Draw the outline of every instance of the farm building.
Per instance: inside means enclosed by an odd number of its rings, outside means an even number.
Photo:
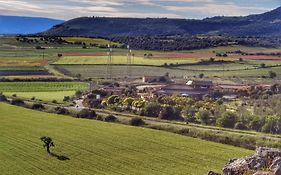
[[[155,91],[154,92],[155,95],[172,95],[176,94],[177,95],[187,96],[197,98],[201,98],[206,95],[207,95],[211,92],[212,88],[212,83],[208,82],[204,83],[205,82],[201,82],[197,84],[195,83],[189,85],[187,84],[173,84],[167,85]]]
[[[154,83],[165,82],[169,82],[171,81],[169,77],[167,76],[143,76],[143,77],[142,79],[144,83]]]
[[[100,88],[99,90],[106,92],[107,96],[114,95],[119,95],[119,96],[123,95],[123,94],[125,90],[125,88],[123,87],[111,87],[107,86],[107,87]]]
[[[248,85],[236,84],[220,84],[216,86],[215,89],[220,91],[221,92],[225,94],[237,94],[239,92],[248,92],[250,91],[252,87]]]
[[[195,80],[191,80],[189,81],[185,84],[197,90],[203,90],[201,89],[209,90],[213,88],[213,82],[211,81],[203,81]]]

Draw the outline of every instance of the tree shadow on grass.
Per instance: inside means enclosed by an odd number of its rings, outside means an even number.
[[[56,158],[61,161],[71,160],[70,159],[70,158],[66,156],[62,155],[58,155],[54,153],[50,153],[50,155]]]

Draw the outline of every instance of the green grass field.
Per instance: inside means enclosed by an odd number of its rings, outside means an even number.
[[[41,100],[45,102],[52,102],[54,99],[58,102],[62,102],[64,97],[67,96],[72,96],[74,95],[76,90],[85,90],[89,87],[87,83],[73,82],[0,82],[0,92],[4,92],[3,93],[8,96],[11,96],[15,94],[20,98],[26,99],[30,99],[33,97],[38,100]]]
[[[80,42],[84,43],[88,45],[92,44],[107,45],[110,43],[108,40],[96,38],[92,38],[78,37],[63,37],[63,39],[69,42]],[[118,46],[122,45],[121,44],[113,42],[111,42],[111,45]]]
[[[202,73],[209,78],[218,78],[227,80],[230,79],[237,79],[255,81],[260,79],[262,81],[267,82],[280,80],[281,74],[281,67],[265,68],[260,69],[256,69],[257,65],[250,65],[228,64],[223,65],[193,66],[182,66],[171,68],[160,67],[146,66],[132,66],[131,69],[132,71],[131,76],[136,78],[139,77],[151,75],[164,75],[168,72],[170,76],[182,79],[186,77],[193,79],[195,75],[197,77]],[[105,65],[56,65],[57,68],[62,69],[64,73],[71,76],[75,76],[77,74],[81,74],[85,78],[106,78],[107,70]],[[116,66],[112,66],[112,72],[113,78],[121,78],[127,76],[127,66]],[[273,79],[265,78],[261,78],[261,76],[268,76],[268,71],[273,71],[277,73],[277,78]]]
[[[61,72],[63,72],[70,76],[75,76],[76,74],[80,74],[85,78],[95,78],[99,79],[102,78],[106,78],[107,70],[106,66],[104,65],[56,65],[56,67],[63,71]],[[144,66],[131,66],[132,72],[131,76],[137,78],[141,77],[145,75],[157,76],[161,75],[165,75],[168,71],[171,76],[181,76],[183,77],[188,72],[184,70],[170,69],[162,67]],[[127,69],[127,67],[123,65],[118,66],[114,65],[116,66],[112,66],[112,72],[113,78],[123,78],[127,76],[128,76]]]
[[[63,102],[64,97],[67,96],[71,96],[75,95],[75,91],[59,91],[57,92],[4,92],[4,95],[8,96],[12,96],[12,95],[16,94],[16,96],[22,99],[30,100],[31,98],[35,97],[35,100],[41,100],[45,102],[53,102],[51,101],[55,100],[60,103]]]
[[[1,174],[5,175],[16,174],[82,174],[192,174],[194,175],[205,174],[210,170],[220,171],[224,164],[231,158],[244,156],[252,154],[252,152],[244,149],[211,142],[210,142],[166,132],[115,124],[106,123],[98,121],[85,120],[34,111],[1,103],[0,104],[0,120],[1,124],[0,131],[1,135],[0,140],[0,166]],[[49,156],[43,148],[39,138],[42,136],[49,136],[53,138],[56,146],[51,151],[60,156],[65,156],[70,159],[62,162],[54,157]]]
[[[53,64],[92,64],[96,65],[107,64],[107,56],[67,56],[60,59],[56,62]],[[172,59],[156,58],[150,58],[138,57],[134,57],[132,63],[132,64],[137,65],[157,65],[172,64],[170,63],[177,64],[181,64],[194,63],[198,61],[198,60],[192,58],[180,59],[176,59],[170,58]],[[125,56],[113,56],[112,64],[119,64],[123,65],[127,64],[127,57]]]
[[[83,90],[88,88],[88,84],[87,83],[75,82],[0,82],[0,92],[41,92],[64,91],[68,91]]]
[[[33,71],[40,70],[45,70],[45,68],[41,66],[15,66],[5,67],[1,65],[0,68],[0,70],[29,70]]]

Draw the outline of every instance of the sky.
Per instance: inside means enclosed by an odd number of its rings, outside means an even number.
[[[177,18],[200,19],[215,16],[243,16],[251,14],[259,14],[276,8],[281,6],[281,0],[0,0],[0,15],[30,16],[54,18],[66,20],[83,16],[90,16],[123,17],[135,17],[139,18],[144,17],[160,17]]]

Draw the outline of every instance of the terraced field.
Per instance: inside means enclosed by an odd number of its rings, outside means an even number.
[[[34,111],[0,103],[0,120],[1,124],[0,131],[1,135],[0,140],[0,170],[2,175],[17,174],[34,174],[38,175],[45,174],[123,174],[132,174],[136,175],[147,174],[187,174],[194,175],[205,174],[210,170],[220,171],[225,162],[230,158],[244,156],[252,154],[252,151],[239,148],[178,135],[166,132],[107,123],[96,121],[78,119],[62,116]],[[47,154],[43,147],[39,138],[42,136],[48,136],[52,137],[55,143],[55,148],[50,150],[58,156],[64,156],[70,160],[61,161]]]

